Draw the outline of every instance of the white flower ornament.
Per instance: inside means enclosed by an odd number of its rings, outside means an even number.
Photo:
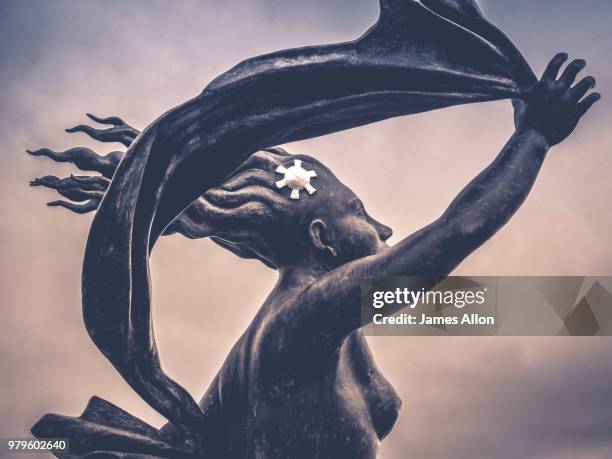
[[[318,176],[314,170],[307,171],[302,166],[302,161],[295,158],[293,166],[287,168],[283,165],[279,165],[276,170],[276,173],[284,174],[284,178],[276,182],[276,186],[280,189],[286,186],[291,189],[291,193],[290,198],[296,200],[300,198],[299,190],[304,189],[311,195],[317,191],[310,183],[311,178]]]

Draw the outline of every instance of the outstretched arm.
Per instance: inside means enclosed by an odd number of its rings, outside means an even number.
[[[300,313],[306,316],[318,315],[336,320],[322,320],[318,323],[334,324],[329,333],[340,338],[360,327],[360,283],[363,278],[375,276],[421,276],[432,278],[415,288],[431,288],[442,277],[447,275],[465,258],[497,232],[512,216],[525,200],[535,181],[549,148],[565,139],[575,128],[579,120],[600,97],[596,92],[582,99],[595,84],[593,77],[586,77],[572,87],[577,75],[585,65],[584,60],[574,60],[557,80],[558,72],[568,56],[560,53],[551,61],[542,78],[534,87],[525,101],[515,101],[515,132],[494,161],[462,190],[439,219],[384,252],[342,266],[329,273],[307,290],[302,301],[303,309]],[[394,313],[390,307],[385,313]]]

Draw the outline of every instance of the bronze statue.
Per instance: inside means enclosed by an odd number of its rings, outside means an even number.
[[[284,51],[245,61],[210,84],[201,95],[165,114],[140,133],[117,117],[90,119],[113,127],[104,131],[80,124],[69,132],[83,131],[98,140],[122,142],[129,150],[101,157],[82,147],[59,153],[44,149],[29,152],[98,172],[102,176],[41,177],[30,184],[50,187],[77,204],[61,200],[48,203],[82,213],[97,210],[88,238],[83,271],[83,310],[86,327],[96,345],[140,396],[170,421],[160,431],[103,400],[94,397],[80,418],[47,414],[32,429],[37,437],[70,437],[72,454],[88,457],[318,458],[371,458],[398,418],[401,400],[376,367],[360,329],[360,279],[369,276],[414,275],[442,278],[504,225],[522,204],[535,180],[549,148],[565,139],[600,95],[588,92],[596,83],[591,76],[574,83],[586,62],[574,59],[559,76],[566,54],[555,55],[539,82],[507,37],[485,20],[472,0],[382,0],[380,21],[358,41]],[[411,114],[456,104],[512,97],[515,108],[515,132],[494,161],[459,194],[439,219],[390,248],[386,243],[392,230],[370,217],[357,196],[324,165],[311,156],[291,154],[274,145],[345,129],[403,114]],[[182,387],[163,372],[152,333],[147,255],[160,235],[175,233],[191,238],[208,237],[240,257],[255,258],[279,272],[279,280],[254,319],[230,353],[199,405]]]

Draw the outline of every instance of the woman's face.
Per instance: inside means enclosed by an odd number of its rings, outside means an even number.
[[[304,250],[309,251],[327,265],[337,266],[357,259],[375,254],[389,247],[385,242],[392,234],[391,229],[375,220],[367,214],[360,199],[325,166],[314,158],[304,155],[277,154],[266,152],[251,156],[239,171],[218,189],[209,190],[203,197],[205,220],[209,213],[214,227],[219,228],[214,235],[216,242],[241,257],[259,259],[268,265],[278,268],[304,261]],[[305,170],[314,172],[309,185],[313,187],[309,193],[304,185],[300,188],[298,200],[290,196],[292,191],[287,185],[279,186],[283,174],[294,165],[296,160],[300,161]],[[285,170],[279,171],[281,165]]]
[[[333,193],[333,205],[329,206],[321,217],[329,231],[329,242],[337,252],[336,257],[339,265],[356,259],[372,255],[389,248],[386,242],[392,234],[392,230],[370,216],[366,211],[361,200],[346,186],[338,182]]]

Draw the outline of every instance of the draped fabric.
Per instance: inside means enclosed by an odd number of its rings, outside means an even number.
[[[68,453],[55,452],[55,455],[63,459],[70,459],[76,457],[107,459],[195,458],[200,456],[184,448],[173,446],[166,442],[161,432],[143,421],[133,416],[109,402],[97,397],[92,397],[80,417],[71,417],[52,414],[45,415],[32,430],[35,435],[40,438],[69,438]]]
[[[97,346],[138,393],[167,419],[195,430],[202,427],[198,405],[182,388],[165,376],[150,380],[142,367],[135,369],[134,361],[155,367],[158,360],[150,322],[150,283],[148,271],[149,253],[164,228],[206,189],[220,184],[229,172],[255,151],[279,144],[318,136],[390,118],[462,104],[520,97],[536,80],[529,66],[508,38],[484,18],[474,0],[380,0],[380,18],[364,35],[352,42],[284,50],[243,61],[211,82],[197,97],[169,111],[153,122],[130,147],[119,167],[92,223],[85,254],[82,283],[84,320],[88,331]]]

